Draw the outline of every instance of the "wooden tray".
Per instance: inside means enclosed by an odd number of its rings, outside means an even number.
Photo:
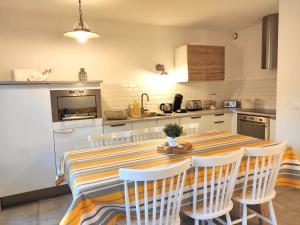
[[[192,149],[192,144],[187,142],[183,142],[185,143],[180,143],[182,144],[178,145],[183,147],[175,147],[163,146],[159,146],[157,147],[157,151],[161,153],[172,154],[183,154],[187,152]]]

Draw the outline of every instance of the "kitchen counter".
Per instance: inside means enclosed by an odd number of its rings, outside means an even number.
[[[269,117],[272,119],[276,119],[276,113],[266,113],[250,112],[246,112],[239,109],[232,109],[220,108],[222,109],[208,110],[204,110],[191,112],[183,113],[176,113],[164,114],[167,116],[160,116],[148,117],[136,118],[128,117],[127,119],[123,120],[103,120],[103,125],[111,125],[123,123],[134,122],[144,121],[165,119],[172,118],[178,118],[198,116],[205,115],[221,114],[226,113],[237,113],[251,115],[255,115],[260,116]]]
[[[89,80],[85,81],[0,81],[0,85],[30,85],[47,84],[70,84],[87,83],[101,83],[104,81],[100,80]]]
[[[206,115],[221,114],[228,113],[232,113],[233,110],[229,109],[227,109],[221,108],[223,109],[208,110],[204,110],[191,112],[183,113],[176,113],[164,114],[167,116],[160,116],[148,117],[136,118],[128,117],[127,119],[123,120],[103,120],[103,125],[110,125],[122,123],[132,122],[145,121],[152,120],[156,120],[172,118],[179,118],[197,116]]]
[[[258,116],[267,117],[268,117],[272,119],[276,119],[276,112],[274,109],[274,113],[270,113],[256,112],[252,112],[244,111],[240,109],[235,109],[231,111],[241,114],[250,115]]]

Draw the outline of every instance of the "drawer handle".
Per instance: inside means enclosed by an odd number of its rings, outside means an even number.
[[[117,127],[124,126],[127,124],[113,124],[109,126],[113,127]]]
[[[220,124],[225,122],[223,121],[218,121],[214,122],[216,124]]]
[[[55,129],[54,132],[57,133],[71,133],[75,130],[73,129]]]
[[[214,114],[214,116],[224,116],[224,113],[220,113],[222,114]]]
[[[203,117],[201,116],[193,116],[195,117],[190,117],[190,119],[198,119]]]

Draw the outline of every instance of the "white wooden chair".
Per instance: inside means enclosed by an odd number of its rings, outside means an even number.
[[[200,124],[198,123],[191,123],[187,124],[183,124],[183,126],[182,124],[183,130],[184,135],[190,135],[199,134],[201,132],[200,129]]]
[[[121,132],[117,132],[106,134],[100,134],[89,136],[88,137],[89,142],[91,146],[92,147],[103,146],[117,144],[127,143],[132,141],[131,136],[131,131],[123,131]]]
[[[152,127],[154,128],[149,128],[133,130],[131,132],[132,141],[135,142],[151,140],[160,139],[165,137],[163,130],[163,127]]]
[[[142,225],[140,224],[167,225],[180,225],[180,220],[179,215],[185,179],[186,171],[190,168],[191,164],[190,160],[185,160],[185,161],[171,165],[167,167],[143,170],[127,169],[120,169],[119,172],[120,179],[124,180],[126,215],[126,221],[119,222],[119,224],[124,224],[131,225],[135,224]],[[131,211],[134,211],[135,219],[132,219],[131,215]],[[134,202],[130,203],[129,199],[134,200]],[[143,187],[143,192],[138,189]],[[129,191],[132,187],[133,191]]]
[[[212,225],[212,219],[216,219],[221,222],[223,221],[217,218],[225,214],[228,225],[231,225],[231,219],[229,213],[233,207],[231,199],[238,173],[241,160],[244,154],[244,149],[239,150],[229,154],[207,157],[193,157],[192,161],[195,168],[192,209],[184,209],[182,212],[195,220],[195,225],[199,225],[199,219],[203,225],[207,221]],[[198,181],[199,177],[203,177],[203,182],[201,183]]]
[[[287,148],[287,141],[282,143],[275,146],[258,148],[259,147],[251,147],[244,148],[246,157],[247,157],[247,162],[245,170],[245,178],[242,191],[239,195],[233,198],[236,201],[242,204],[243,208],[242,209],[243,211],[242,218],[234,221],[233,224],[242,222],[242,225],[247,225],[247,220],[255,216],[262,220],[266,221],[268,223],[273,225],[277,225],[275,214],[273,209],[272,200],[276,196],[275,190],[275,186],[278,175],[284,152]],[[247,207],[249,205],[253,205],[262,204],[267,202],[268,204],[270,219],[267,218]],[[253,214],[247,216],[247,209]]]

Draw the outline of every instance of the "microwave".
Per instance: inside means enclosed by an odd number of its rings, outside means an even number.
[[[239,106],[239,102],[235,100],[226,100],[228,101],[224,101],[224,108],[238,108]]]
[[[77,89],[75,90],[51,90],[50,93],[51,99],[52,117],[52,121],[55,122],[78,120],[89,119],[102,118],[101,107],[101,89]]]

